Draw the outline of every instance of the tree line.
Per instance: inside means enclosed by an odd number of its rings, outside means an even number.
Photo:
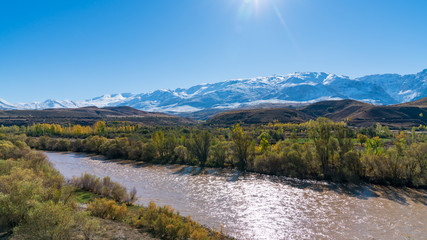
[[[102,121],[89,128],[93,129],[92,135],[85,137],[78,135],[61,135],[54,137],[55,130],[46,134],[34,133],[35,126],[18,130],[14,134],[28,134],[22,136],[27,144],[33,148],[44,150],[84,152],[103,155],[109,158],[120,158],[151,163],[163,163],[196,165],[201,167],[236,168],[242,171],[246,171],[307,179],[319,179],[348,182],[358,182],[362,181],[400,186],[427,187],[427,136],[423,131],[425,127],[421,126],[410,131],[393,132],[387,127],[378,124],[369,128],[355,129],[349,127],[343,122],[333,122],[324,118],[300,124],[282,123],[272,123],[262,126],[241,126],[237,124],[231,128],[199,127],[144,128],[134,126],[130,132],[116,126],[108,126]],[[70,130],[76,126],[67,126]],[[42,125],[50,129],[49,125]]]

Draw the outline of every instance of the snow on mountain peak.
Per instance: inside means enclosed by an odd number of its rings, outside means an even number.
[[[257,77],[245,79],[235,79],[214,83],[201,84],[187,88],[164,89],[138,94],[125,93],[115,94],[107,94],[94,98],[82,101],[72,101],[68,100],[60,101],[51,99],[41,102],[18,104],[12,104],[0,99],[0,109],[33,109],[95,106],[99,107],[114,106],[130,106],[141,110],[171,112],[190,112],[213,108],[227,109],[257,104],[298,103],[308,103],[328,99],[353,99],[376,104],[393,104],[415,100],[427,96],[427,68],[420,73],[404,75],[394,74],[371,75],[354,79],[349,77],[322,72],[298,72],[286,75],[273,75],[265,77]]]

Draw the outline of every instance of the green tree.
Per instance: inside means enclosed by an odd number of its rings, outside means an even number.
[[[249,160],[251,142],[251,138],[243,129],[239,124],[237,124],[233,127],[232,134],[232,140],[234,144],[234,154],[238,161],[238,168],[241,170],[246,170]]]
[[[348,166],[346,166],[348,162],[346,161],[344,156],[348,156],[348,154],[347,153],[353,150],[353,139],[349,137],[349,129],[342,125],[338,125],[335,130],[335,136],[338,142],[338,146],[339,164],[338,168],[340,173],[343,174],[343,172],[344,168],[348,168]]]
[[[296,143],[298,141],[298,137],[297,130],[296,128],[293,128],[290,137],[292,141],[292,142]]]
[[[270,149],[270,145],[268,141],[270,137],[270,135],[268,133],[264,132],[258,137],[260,140],[260,145],[259,143],[260,152],[263,153],[264,153]]]
[[[367,149],[368,151],[372,151],[375,155],[379,155],[379,154],[383,153],[384,149],[383,148],[383,144],[380,138],[379,137],[375,137],[373,138],[368,140],[367,145]]]
[[[202,167],[204,167],[209,155],[210,147],[212,143],[212,136],[209,131],[206,130],[199,133],[192,134],[188,142],[188,148],[193,155],[197,158],[200,163]]]
[[[323,171],[327,176],[330,174],[330,168],[329,164],[331,159],[334,154],[334,144],[332,134],[332,125],[329,119],[323,118],[318,118],[313,124],[310,130],[310,136],[313,140],[315,147],[316,153],[320,160]]]
[[[164,159],[165,155],[165,136],[163,131],[159,130],[153,134],[151,139],[154,146],[156,150],[157,154],[160,159]]]
[[[361,146],[362,148],[364,145],[368,140],[369,139],[366,135],[362,134],[357,134],[357,139]]]
[[[217,167],[224,167],[224,164],[229,160],[230,152],[230,146],[229,142],[225,141],[218,140],[216,144],[212,147],[212,157],[214,162]]]

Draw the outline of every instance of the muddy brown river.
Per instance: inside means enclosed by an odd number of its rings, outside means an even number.
[[[189,215],[198,222],[215,229],[220,229],[221,225],[226,233],[239,239],[427,239],[427,190],[403,189],[370,185],[357,186],[349,185],[340,185],[324,182],[305,181],[250,173],[243,174],[238,172],[209,169],[200,174],[196,168],[173,165],[164,166],[158,165],[138,166],[112,161],[105,161],[101,157],[75,153],[63,153],[45,152],[50,160],[67,179],[85,172],[102,177],[107,176],[130,189],[135,186],[138,192],[139,203],[146,205],[150,200],[159,205],[170,205],[185,216]]]

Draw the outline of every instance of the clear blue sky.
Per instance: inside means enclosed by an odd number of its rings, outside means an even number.
[[[81,100],[109,93],[131,92],[138,93],[164,88],[187,87],[201,83],[216,82],[234,78],[242,78],[290,73],[300,71],[322,71],[355,77],[375,73],[416,73],[427,67],[427,1],[423,0],[260,0],[157,0],[148,1],[136,0],[99,1],[79,0],[26,1],[22,0],[0,0],[0,97],[10,102],[42,101],[49,98]]]

